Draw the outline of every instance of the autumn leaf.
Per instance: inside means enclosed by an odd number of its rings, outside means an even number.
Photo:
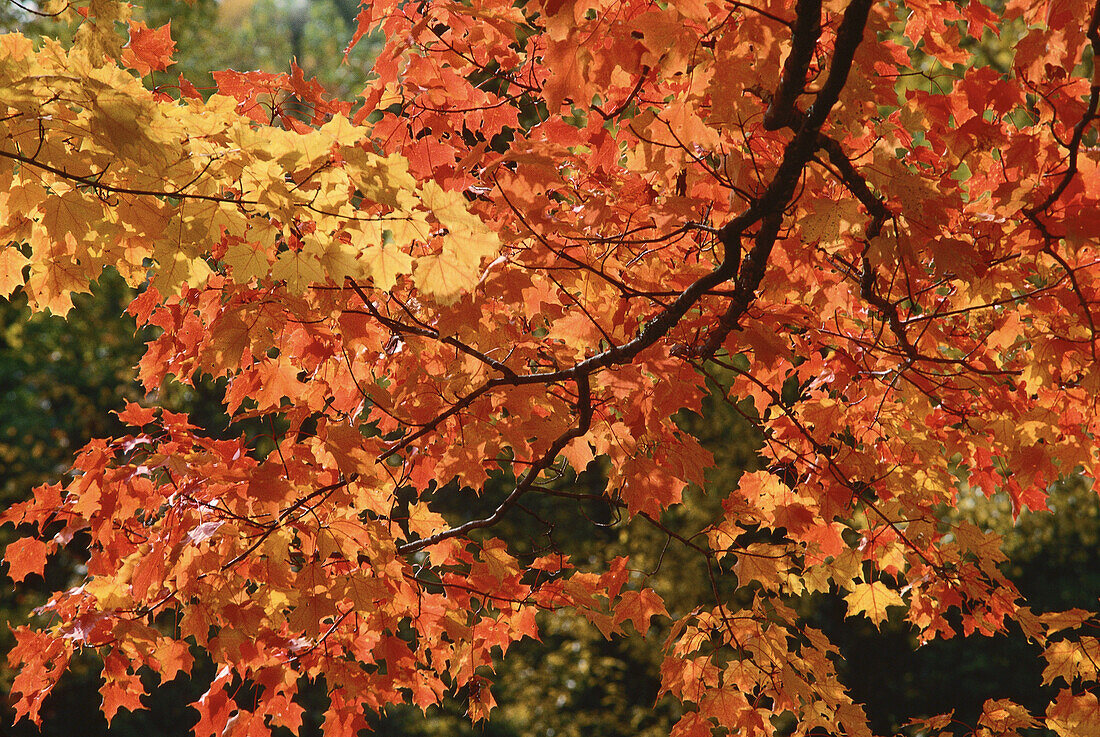
[[[394,246],[376,245],[369,245],[361,253],[361,258],[366,270],[370,275],[376,288],[385,291],[391,290],[397,282],[398,277],[412,272],[413,258]]]
[[[156,255],[159,267],[154,276],[152,283],[161,294],[178,295],[184,286],[197,287],[206,281],[213,272],[204,259],[200,258],[190,257],[179,251],[170,250]]]
[[[681,701],[673,734],[871,732],[830,636],[812,626],[813,594],[843,592],[849,616],[904,617],[917,641],[1019,628],[1040,645],[1044,682],[1065,684],[1039,718],[997,695],[985,704],[979,730],[1051,729],[1065,735],[1095,733],[1096,610],[1035,614],[1006,573],[1010,548],[979,513],[987,496],[1046,514],[1054,489],[1096,478],[1100,271],[1096,267],[1100,173],[1094,157],[1093,57],[1100,10],[1085,3],[1015,3],[999,15],[981,3],[911,2],[901,14],[867,0],[821,4],[778,0],[767,6],[626,0],[610,10],[587,3],[370,3],[360,8],[353,39],[379,39],[370,79],[360,99],[339,100],[293,61],[286,72],[211,70],[217,90],[154,83],[176,53],[169,24],[151,30],[116,0],[73,6],[65,43],[10,34],[0,39],[0,294],[62,315],[110,269],[137,293],[127,310],[147,344],[138,368],[142,400],[118,411],[130,432],[87,442],[58,482],[13,505],[1,518],[50,532],[6,547],[9,576],[22,583],[55,547],[78,539],[85,572],[42,605],[42,630],[20,630],[12,654],[16,716],[34,719],[77,646],[104,659],[103,712],[140,707],[144,667],[169,678],[190,669],[190,648],[205,649],[215,680],[196,702],[198,735],[265,737],[273,726],[303,724],[302,677],[325,680],[325,734],[350,736],[399,703],[427,708],[455,698],[473,720],[490,716],[493,678],[521,639],[586,623],[604,637],[647,632],[668,607],[680,613],[663,640],[660,692]],[[173,404],[212,377],[224,394],[221,411],[186,414]]]
[[[470,291],[479,281],[483,259],[496,254],[500,246],[498,237],[486,228],[474,217],[469,214],[456,195],[439,190],[425,198],[435,216],[448,227],[449,233],[441,238],[440,253],[420,257],[416,262],[413,272],[413,278],[420,289],[435,298],[442,304],[451,304],[460,294]]]
[[[879,581],[869,583],[861,582],[855,584],[853,590],[844,597],[848,605],[847,617],[862,613],[873,622],[878,625],[887,618],[887,608],[893,606],[904,606],[905,602],[898,593]]]
[[[165,71],[169,65],[175,63],[171,58],[176,48],[176,44],[171,38],[171,21],[157,29],[149,29],[143,21],[129,21],[130,41],[123,50],[122,62],[137,71],[143,76],[154,70]]]
[[[224,263],[232,269],[233,276],[240,284],[265,277],[271,272],[272,267],[265,249],[247,241],[238,241],[229,245],[223,258]]]
[[[1100,701],[1095,694],[1088,692],[1076,695],[1069,689],[1062,689],[1047,710],[1045,722],[1047,727],[1061,737],[1072,737],[1094,733],[1100,726]]]
[[[632,623],[636,631],[643,636],[648,632],[652,618],[656,616],[669,616],[660,597],[650,589],[623,591],[615,605],[615,623],[619,625],[628,620]]]
[[[30,263],[30,259],[25,256],[17,247],[10,246],[0,249],[0,297],[8,298],[14,290],[24,285],[23,269]]]
[[[323,281],[325,273],[320,260],[322,253],[315,247],[284,251],[277,257],[271,271],[272,279],[285,281],[289,290],[295,294],[303,294],[308,286],[316,282]]]
[[[4,557],[8,564],[8,577],[17,582],[21,582],[30,574],[43,575],[47,556],[49,549],[45,543],[35,538],[24,537],[16,540],[6,547]]]
[[[1086,610],[1077,608],[1061,611],[1044,613],[1038,617],[1048,635],[1053,634],[1068,628],[1076,628],[1085,623],[1092,615]]]
[[[452,248],[445,246],[446,250],[442,253],[422,257],[417,260],[413,274],[418,287],[426,294],[431,296],[444,305],[452,304],[461,294],[472,289],[477,282],[476,271],[470,267],[467,261]]]
[[[156,413],[156,409],[149,407],[144,407],[134,402],[128,402],[124,410],[116,412],[119,419],[134,427],[140,428],[150,423],[154,420]]]

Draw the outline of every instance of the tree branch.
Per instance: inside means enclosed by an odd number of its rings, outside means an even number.
[[[591,425],[592,413],[591,391],[587,374],[580,374],[575,379],[578,395],[576,409],[578,416],[578,423],[560,435],[545,452],[524,474],[513,490],[488,517],[470,521],[419,540],[397,546],[397,553],[402,554],[413,553],[448,539],[464,535],[472,530],[490,526],[498,522],[509,509],[516,504],[520,497],[531,489],[539,474],[551,465],[563,449],[573,440],[586,434]]]

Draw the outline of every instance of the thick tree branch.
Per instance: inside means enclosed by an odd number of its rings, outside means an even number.
[[[398,546],[398,553],[409,553],[496,523],[534,483],[538,475],[549,466],[570,441],[585,434],[591,421],[590,375],[602,369],[631,362],[638,354],[658,341],[709,291],[727,280],[736,279],[736,285],[728,308],[699,355],[711,355],[748,309],[764,276],[769,256],[782,224],[783,212],[793,196],[802,172],[819,145],[819,130],[843,88],[863,32],[871,2],[867,0],[855,0],[846,11],[838,31],[835,54],[828,78],[813,105],[803,116],[795,136],[785,149],[784,156],[775,176],[764,193],[741,214],[717,232],[725,248],[723,259],[717,268],[695,281],[645,325],[633,339],[578,362],[573,367],[552,372],[498,377],[487,382],[412,435],[403,439],[382,457],[387,457],[427,433],[430,429],[498,386],[571,381],[577,384],[579,422],[556,439],[549,448],[527,471],[510,494],[489,517],[470,521],[423,539]],[[740,244],[744,232],[758,221],[760,226],[752,249],[742,262]],[[801,33],[812,34],[815,30],[808,24]],[[807,8],[820,7],[809,1]]]
[[[798,96],[804,92],[806,76],[820,34],[821,0],[799,0],[796,7],[796,20],[793,27],[790,51],[786,59],[778,87],[764,115],[763,124],[765,129],[773,131],[793,125],[799,115],[795,105]]]
[[[742,235],[747,227],[756,222],[761,222],[753,247],[745,257],[737,275],[737,285],[729,305],[718,326],[710,335],[704,345],[693,353],[700,358],[713,355],[749,307],[763,278],[768,260],[781,226],[783,211],[792,198],[804,168],[817,149],[819,132],[845,84],[858,46],[861,41],[872,0],[855,0],[847,7],[838,31],[834,56],[826,82],[808,111],[802,115],[795,136],[788,145],[777,173],[763,194],[751,204],[747,211],[721,229],[719,236],[729,253],[739,252]]]

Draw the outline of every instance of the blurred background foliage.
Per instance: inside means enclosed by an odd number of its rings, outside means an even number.
[[[155,80],[169,83],[181,74],[200,89],[211,89],[214,83],[209,71],[225,69],[289,72],[288,61],[294,58],[308,78],[315,76],[333,97],[351,97],[360,92],[380,44],[380,39],[365,38],[349,55],[347,64],[343,63],[345,47],[353,35],[358,7],[356,0],[197,0],[191,5],[171,0],[147,0],[137,15],[151,28],[172,22],[172,38],[177,42],[177,62]]]
[[[134,381],[134,367],[150,334],[138,332],[123,311],[133,294],[117,276],[107,273],[92,294],[81,296],[68,319],[30,314],[21,298],[0,305],[0,500],[5,506],[26,497],[37,483],[61,480],[75,451],[89,439],[123,431],[110,411],[146,398]],[[657,702],[658,672],[669,621],[658,621],[647,637],[605,639],[579,616],[561,612],[540,615],[541,642],[519,642],[498,665],[493,692],[499,705],[487,724],[470,725],[461,695],[441,709],[396,708],[373,722],[379,735],[467,735],[577,737],[584,735],[656,737],[667,734],[681,707],[669,698]],[[890,620],[880,632],[861,620],[843,620],[844,605],[838,596],[818,595],[796,603],[812,624],[825,630],[841,649],[840,671],[856,699],[864,702],[877,732],[893,732],[911,718],[955,709],[958,721],[973,726],[985,698],[1007,696],[1042,712],[1050,695],[1040,687],[1039,662],[1021,635],[959,638],[914,650],[914,638],[902,621]],[[203,90],[213,87],[209,69],[285,71],[291,56],[335,96],[354,96],[366,79],[379,39],[366,39],[343,65],[343,45],[354,27],[357,0],[197,0],[193,3],[148,0],[139,14],[151,28],[171,21],[179,63],[153,81],[171,85],[180,73]],[[529,495],[497,532],[514,541],[518,554],[552,548],[567,552],[580,567],[599,568],[615,555],[630,555],[634,585],[653,586],[676,617],[711,597],[704,561],[644,520],[624,521],[616,509],[599,500]],[[1053,487],[1050,502],[1054,515],[1025,513],[1014,523],[1008,501],[961,491],[964,499],[954,513],[1005,535],[1006,572],[1039,612],[1095,605],[1100,594],[1100,505],[1088,484],[1076,477]],[[21,737],[181,736],[189,733],[198,715],[183,705],[205,690],[211,676],[207,662],[199,656],[192,679],[181,678],[156,690],[141,713],[120,712],[109,729],[99,713],[98,663],[82,659],[47,701],[41,730],[24,721],[13,726],[9,705],[0,705],[0,734]],[[686,414],[679,421],[717,457],[705,490],[694,490],[661,521],[677,534],[694,535],[711,519],[742,471],[757,469],[758,437],[738,411],[714,391],[700,415]],[[0,619],[13,624],[25,622],[47,593],[76,583],[81,573],[79,549],[18,588],[0,584]],[[161,389],[156,400],[178,411],[186,411],[213,434],[262,434],[262,428],[231,426],[221,410],[221,385],[198,378],[191,387],[173,382]],[[489,511],[507,479],[479,495],[449,487],[438,491],[439,502],[458,520]],[[57,34],[55,25],[6,2],[0,4],[0,30]],[[303,735],[317,735],[327,699],[323,682],[304,685],[302,700],[308,710]],[[1014,32],[982,39],[982,56],[998,70],[1009,67]],[[605,485],[600,467],[559,479],[559,490],[598,495]],[[905,85],[928,88],[951,72],[928,65],[923,83],[913,79]],[[0,693],[7,693],[13,675],[0,663]],[[0,626],[0,653],[13,645],[8,628]],[[16,530],[0,527],[0,548],[15,538]]]

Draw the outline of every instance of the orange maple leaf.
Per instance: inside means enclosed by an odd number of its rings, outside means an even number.
[[[43,574],[48,550],[47,544],[35,538],[21,538],[9,544],[5,550],[4,558],[9,564],[8,577],[17,582],[23,581],[29,574]]]
[[[171,22],[155,29],[148,28],[143,21],[131,21],[129,25],[130,39],[122,53],[122,60],[125,65],[136,70],[143,76],[154,70],[163,71],[176,62],[171,58],[177,46],[171,37]]]

